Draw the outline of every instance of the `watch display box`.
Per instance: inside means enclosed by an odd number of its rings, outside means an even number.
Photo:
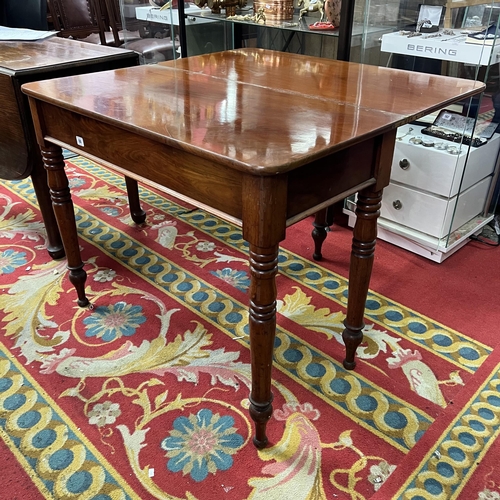
[[[474,133],[475,123],[475,119],[471,117],[467,117],[455,112],[447,110],[441,110],[431,126],[422,129],[421,133],[435,137],[439,139],[467,145],[471,145],[474,147],[479,147],[487,143],[489,139],[495,133],[493,128],[490,135],[488,136],[483,135],[479,136]]]
[[[423,33],[433,33],[439,31],[439,27],[443,24],[444,19],[445,7],[425,4],[420,4],[416,23],[407,27],[407,29]]]

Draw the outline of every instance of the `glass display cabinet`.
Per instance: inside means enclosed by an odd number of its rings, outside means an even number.
[[[440,263],[469,241],[471,236],[480,234],[483,227],[492,222],[498,209],[498,156],[500,148],[500,135],[497,131],[500,114],[499,60],[500,54],[497,29],[500,4],[484,3],[477,0],[437,1],[423,3],[413,0],[402,0],[382,5],[370,0],[356,2],[356,16],[364,18],[365,34],[370,27],[393,25],[392,31],[381,35],[378,50],[373,50],[371,43],[362,44],[358,62],[414,71],[414,77],[422,81],[431,73],[479,80],[486,83],[486,90],[481,97],[454,105],[398,129],[390,185],[385,189],[379,222],[379,237]],[[344,211],[349,215],[350,225],[355,224],[351,200],[347,200]]]
[[[253,46],[282,51],[296,52],[313,56],[345,59],[338,54],[339,38],[343,29],[332,25],[324,27],[327,23],[320,23],[323,14],[317,10],[318,1],[314,0],[275,0],[271,4],[257,0],[255,5],[249,0],[227,0],[241,4],[224,7],[226,0],[195,0],[196,2],[183,2],[182,10],[176,0],[167,3],[163,0],[119,0],[121,15],[120,23],[125,29],[125,45],[132,48],[138,32],[144,38],[160,38],[174,36],[178,49],[185,39],[186,55],[194,55],[247,46]],[[391,26],[366,26],[362,18],[350,24],[349,31],[348,48],[356,60],[361,57],[361,50],[378,49],[381,35],[393,31]],[[164,60],[164,56],[158,54],[143,58],[143,62],[156,62]],[[276,7],[281,2],[290,2],[289,14],[284,13],[283,9]],[[268,9],[259,20],[257,12],[259,4]],[[167,58],[175,58],[180,56],[181,50]],[[184,23],[179,17],[180,10],[184,12]],[[305,4],[309,6],[306,11],[301,13]]]
[[[125,33],[139,33],[140,38],[152,40],[170,37],[173,43],[171,53],[144,52],[143,62],[153,62],[247,46],[302,53],[315,57],[339,58],[378,66],[411,70],[410,79],[424,83],[431,73],[483,81],[487,85],[482,96],[450,106],[398,129],[390,185],[385,189],[379,222],[379,237],[439,263],[460,248],[494,219],[498,204],[500,134],[496,131],[500,116],[500,91],[499,72],[500,44],[497,31],[500,4],[484,3],[480,0],[383,0],[345,0],[340,13],[338,0],[275,0],[271,2],[239,0],[198,0],[194,3],[159,0],[120,0],[121,23]],[[350,225],[354,225],[353,199],[346,199],[344,209]],[[124,45],[130,49],[138,42],[133,36]],[[345,32],[348,44],[345,48]]]
[[[169,2],[165,7],[165,2],[157,1],[159,5],[163,4],[163,9],[145,0],[119,0],[118,24],[123,28],[121,35],[124,41],[123,47],[139,52],[141,63],[155,63],[180,58],[184,49],[184,56],[215,52],[232,48],[233,33],[231,25],[213,20],[194,17],[193,13],[199,14],[200,10],[195,4],[184,2],[180,10],[176,2]],[[161,42],[167,39],[172,41],[171,45],[166,51]],[[105,0],[109,2],[117,2],[118,0]]]

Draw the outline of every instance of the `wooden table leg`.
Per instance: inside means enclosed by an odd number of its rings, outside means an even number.
[[[41,151],[44,165],[47,172],[48,184],[55,216],[57,221],[67,259],[67,266],[69,270],[69,279],[76,289],[78,297],[78,305],[82,307],[87,306],[89,302],[85,294],[85,289],[86,273],[83,268],[83,264],[80,253],[73,203],[72,203],[68,180],[65,171],[65,164],[61,147],[47,143],[41,146]]]
[[[264,448],[268,442],[266,434],[266,425],[272,414],[272,406],[271,377],[276,326],[276,303],[277,293],[275,279],[278,269],[278,246],[264,249],[250,245],[250,264],[251,278],[249,319],[251,354],[252,388],[250,398],[250,414],[255,423],[255,434],[253,441],[257,448]]]
[[[272,403],[273,397],[271,389],[274,343],[276,330],[277,289],[275,280],[278,270],[278,261],[279,243],[285,239],[286,233],[287,177],[288,176],[246,177],[243,182],[243,237],[249,244],[249,264],[251,276],[249,314],[249,322],[252,386],[250,396],[250,415],[255,423],[254,445],[260,449],[267,445],[266,425],[272,415]]]
[[[315,246],[313,255],[313,259],[318,261],[322,260],[322,253],[321,251],[324,240],[326,239],[329,226],[327,218],[328,212],[328,207],[319,211],[315,214],[315,218],[313,224],[314,228],[312,232],[312,236]]]
[[[138,187],[138,183],[135,179],[125,176],[125,179],[128,197],[129,202],[129,206],[132,220],[137,224],[141,224],[145,221],[146,217],[146,212],[141,209],[140,202]]]
[[[46,231],[47,237],[47,250],[50,256],[54,259],[58,259],[63,258],[65,254],[59,231],[53,209],[49,189],[47,182],[47,174],[43,165],[42,159],[40,156],[38,161],[35,162],[31,176],[32,182],[42,217]]]
[[[353,237],[349,276],[349,284],[347,314],[344,324],[343,338],[346,350],[346,356],[343,364],[346,369],[354,369],[356,365],[355,358],[356,349],[363,340],[364,313],[374,259],[377,231],[377,221],[380,211],[382,195],[382,191],[372,191],[372,186],[358,193],[356,213],[356,221],[353,233]]]

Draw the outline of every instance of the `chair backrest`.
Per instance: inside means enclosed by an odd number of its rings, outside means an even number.
[[[119,0],[97,0],[101,2],[101,6],[103,17],[105,22],[110,28],[113,34],[115,45],[118,46],[122,43],[119,36],[119,31],[123,29],[120,8]]]
[[[0,10],[0,24],[6,26],[16,28],[23,28],[39,30],[48,30],[47,15],[47,0],[3,0],[0,4],[3,4]]]
[[[128,22],[124,27],[121,11],[120,0],[95,0],[100,2],[104,22],[110,29],[113,34],[114,40],[116,46],[123,44],[123,47],[137,52],[142,56],[141,60],[150,59],[156,60],[155,52],[163,55],[157,60],[166,60],[174,58],[174,54],[175,46],[170,37],[163,39],[156,38],[138,37],[139,31],[134,34],[134,30],[140,30],[140,25],[144,21]],[[126,38],[131,35],[131,39]],[[144,0],[135,0],[138,1],[146,1]]]
[[[94,33],[98,33],[102,44],[106,45],[105,28],[99,0],[47,0],[52,16],[55,31],[59,31],[59,36],[78,38],[84,38],[89,35]]]

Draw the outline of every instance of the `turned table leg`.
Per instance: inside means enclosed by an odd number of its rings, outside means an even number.
[[[271,376],[276,325],[276,303],[277,293],[275,279],[278,269],[278,246],[264,249],[250,245],[250,266],[251,276],[249,322],[251,351],[252,388],[250,398],[250,414],[255,423],[255,434],[253,441],[257,448],[264,448],[268,442],[266,434],[266,425],[272,414],[272,407]]]
[[[288,179],[286,175],[272,176],[257,176],[249,175],[244,177],[242,185],[243,199],[243,213],[242,222],[243,236],[249,245],[249,264],[251,279],[249,294],[249,325],[251,360],[251,372],[250,415],[255,425],[254,445],[258,448],[264,448],[267,444],[266,426],[273,413],[272,401],[273,396],[271,391],[274,343],[276,332],[277,291],[276,278],[278,267],[279,243],[286,238],[286,222]]]
[[[62,149],[58,146],[46,143],[41,148],[43,162],[46,170],[52,203],[67,259],[67,266],[69,270],[69,279],[76,289],[78,297],[78,305],[82,307],[87,306],[89,302],[85,294],[85,289],[86,273],[83,268],[80,252],[73,204],[71,198],[68,180],[65,171],[65,164],[62,153]]]
[[[42,162],[42,158],[37,155],[31,176],[32,183],[45,227],[47,236],[47,250],[52,259],[61,259],[65,254],[59,231],[53,209],[49,189],[47,182],[47,174]]]
[[[353,237],[349,276],[349,284],[347,314],[344,323],[343,339],[345,343],[346,355],[343,365],[347,369],[354,369],[356,365],[355,358],[356,349],[363,340],[364,313],[374,259],[377,231],[377,221],[380,211],[382,195],[382,191],[372,191],[370,187],[358,193],[356,213],[356,221],[353,233]]]
[[[314,243],[315,247],[313,255],[313,259],[318,261],[322,260],[322,253],[321,251],[324,240],[325,241],[328,232],[334,221],[334,213],[333,211],[334,207],[333,205],[321,210],[315,214],[315,219],[313,223],[314,228],[312,232],[312,236]]]

